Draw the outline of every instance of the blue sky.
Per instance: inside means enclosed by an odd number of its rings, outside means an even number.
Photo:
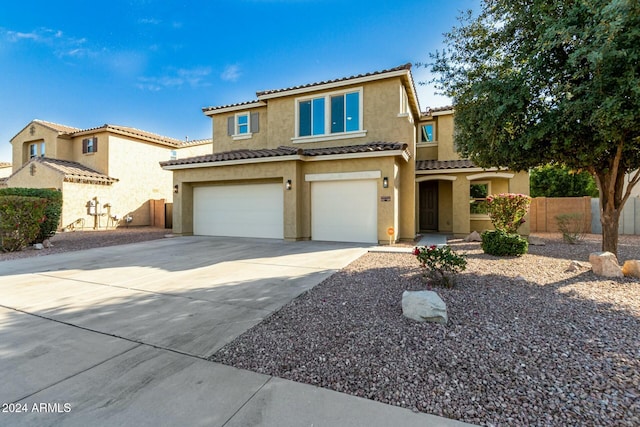
[[[339,0],[226,0],[192,1],[155,0],[63,1],[20,0],[3,2],[0,10],[0,161],[11,161],[10,139],[30,121],[35,118],[82,128],[100,126],[106,123],[130,126],[176,138],[198,139],[211,137],[210,120],[202,114],[201,108],[253,100],[256,91],[281,88],[385,69],[428,60],[428,53],[442,47],[442,33],[451,29],[462,10],[479,8],[479,0],[388,0],[351,1]],[[417,86],[421,107],[447,105],[449,100],[435,94],[433,87]],[[427,70],[413,67],[415,82],[429,80]]]

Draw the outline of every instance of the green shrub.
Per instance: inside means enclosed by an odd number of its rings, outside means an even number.
[[[45,219],[44,211],[47,203],[46,199],[41,198],[17,196],[0,196],[0,250],[7,252],[12,252],[24,249],[39,233],[41,224]]]
[[[62,193],[56,190],[33,188],[5,188],[0,190],[0,196],[8,196],[10,195],[17,196],[43,198],[47,200],[45,208],[45,213],[46,219],[40,225],[39,234],[29,243],[40,242],[54,235],[57,231],[60,220],[62,209]]]
[[[587,224],[585,224],[584,216],[580,213],[572,213],[568,214],[560,214],[555,217],[559,229],[562,233],[564,241],[570,244],[575,244],[583,239],[587,229]]]
[[[518,228],[525,222],[524,217],[528,212],[530,205],[532,199],[528,196],[523,194],[503,193],[487,197],[487,206],[489,215],[493,225],[497,230],[501,230],[507,233],[517,233]]]
[[[482,241],[481,246],[484,252],[491,255],[500,256],[520,256],[528,252],[528,241],[516,233],[507,233],[502,230],[489,230],[482,233]]]
[[[448,246],[438,247],[434,245],[427,247],[423,246],[414,248],[413,253],[417,258],[421,265],[425,270],[424,276],[430,278],[435,285],[447,287],[453,287],[454,283],[454,274],[465,270],[467,262],[463,255],[459,255]]]

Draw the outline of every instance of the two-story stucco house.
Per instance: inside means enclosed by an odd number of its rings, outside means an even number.
[[[173,232],[179,234],[283,238],[289,240],[312,240],[382,243],[401,239],[412,240],[418,232],[440,232],[462,236],[491,226],[483,210],[482,199],[491,193],[510,191],[528,193],[528,174],[499,170],[483,170],[458,156],[453,145],[453,108],[421,111],[409,64],[401,67],[322,82],[257,93],[257,100],[236,104],[202,109],[213,122],[213,154],[161,162],[164,169],[173,171],[176,194],[174,198]]]
[[[134,128],[112,125],[108,125],[87,129],[81,129],[34,119],[11,139],[13,172],[6,180],[6,187],[53,188],[63,192],[63,203],[61,227],[82,225],[87,228],[105,228],[123,224],[134,225],[150,225],[150,200],[164,199],[168,202],[172,201],[174,193],[171,174],[158,166],[160,161],[193,156],[211,152],[211,140],[182,141],[161,136]]]

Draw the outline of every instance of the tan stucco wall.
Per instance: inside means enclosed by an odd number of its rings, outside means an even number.
[[[258,107],[249,109],[219,114],[212,116],[213,136],[213,152],[222,152],[243,149],[270,148],[274,148],[281,145],[287,145],[287,141],[282,140],[274,146],[270,146],[268,142],[268,120],[267,107]],[[259,131],[252,134],[251,138],[245,139],[234,139],[227,134],[227,121],[229,117],[234,117],[237,113],[259,113]]]
[[[8,166],[4,167],[0,167],[0,178],[4,178],[10,176],[13,172],[12,170],[12,166]]]
[[[105,132],[97,132],[94,134],[89,134],[80,136],[73,138],[72,145],[72,160],[103,174],[113,176],[110,172],[109,153],[110,149],[109,144],[109,134]],[[83,139],[92,138],[97,136],[97,151],[93,153],[82,153],[83,143]],[[137,150],[133,146],[138,144],[130,143],[131,155],[135,156]],[[139,164],[138,169],[143,164],[139,159],[137,159]]]
[[[442,161],[447,160],[458,160],[461,158],[454,148],[454,118],[453,114],[447,114],[445,115],[437,116],[437,129],[438,151],[438,160]]]
[[[45,155],[48,157],[55,157],[58,151],[65,151],[65,145],[71,142],[67,139],[58,138],[58,132],[50,129],[36,122],[32,122],[11,139],[12,149],[12,163],[13,173],[30,160],[29,146],[33,143],[39,144],[45,142]],[[33,125],[33,135],[30,133]]]
[[[417,147],[416,160],[438,160],[438,147],[436,144],[435,146],[431,144],[427,145],[425,144],[417,143]]]
[[[75,183],[71,182],[64,182],[62,186],[63,200],[63,205],[61,221],[61,228],[66,228],[71,224],[78,220],[84,220],[84,229],[103,229],[107,228],[108,222],[107,213],[110,211],[103,205],[112,199],[113,187],[104,185]],[[89,215],[87,203],[97,197],[99,211],[104,215],[98,216]],[[81,229],[81,224],[74,224],[75,229]],[[112,210],[111,215],[116,214]]]
[[[380,171],[382,177],[378,180],[378,238],[380,242],[388,242],[387,228],[401,226],[397,238],[413,238],[414,207],[412,199],[408,209],[402,207],[406,190],[413,200],[413,187],[403,188],[402,174],[397,172],[396,159],[392,156],[379,158],[303,162],[299,161],[287,161],[188,169],[174,171],[174,184],[179,185],[180,193],[174,200],[173,225],[173,232],[177,234],[193,234],[193,187],[200,185],[256,183],[265,182],[279,182],[283,183],[284,201],[284,238],[292,240],[311,239],[311,183],[305,180],[306,174],[341,173],[371,171]],[[292,182],[292,191],[284,190],[284,184],[289,178]],[[402,234],[403,224],[408,222],[410,226],[408,235]],[[400,209],[394,209],[397,197],[395,187],[398,187]],[[383,188],[383,177],[389,178],[389,188]],[[381,201],[381,196],[390,196],[390,201]],[[409,165],[404,160],[400,160],[405,168]]]
[[[439,231],[444,232],[453,232],[453,211],[452,188],[452,181],[439,181],[438,190],[438,219]]]
[[[23,168],[11,176],[7,181],[8,187],[35,188],[61,189],[62,185],[63,175],[59,172],[41,164],[36,163],[34,174],[31,174],[31,167],[29,166]]]

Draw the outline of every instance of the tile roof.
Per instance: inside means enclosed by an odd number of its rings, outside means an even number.
[[[263,106],[264,102],[263,101],[255,100],[250,100],[252,101],[248,101],[231,104],[224,105],[220,106],[216,106],[204,107],[202,109],[203,112],[220,110],[225,109],[238,107],[249,106],[253,104],[255,104],[255,106]]]
[[[118,179],[109,177],[79,163],[70,161],[55,159],[44,157],[35,157],[22,167],[27,167],[33,163],[38,163],[49,167],[64,174],[64,180],[70,182],[94,183],[99,184],[111,184],[118,181]]]
[[[448,106],[434,107],[427,107],[426,111],[423,111],[422,114],[424,116],[430,116],[434,113],[442,112],[445,111],[454,110],[454,106],[452,105],[446,105]]]
[[[437,170],[442,170],[463,169],[476,168],[476,165],[472,161],[468,160],[451,160],[447,161],[425,160],[417,160],[416,163],[416,171]]]
[[[366,144],[348,146],[321,148],[315,148],[307,149],[283,146],[273,149],[237,150],[181,159],[172,160],[160,162],[160,166],[167,166],[184,165],[227,161],[266,158],[271,158],[294,155],[314,157],[317,156],[362,153],[378,152],[400,150],[406,150],[408,144],[402,143],[396,143],[374,142]]]
[[[406,70],[410,70],[412,66],[410,63],[409,63],[393,68],[379,71],[356,75],[330,80],[312,83],[280,89],[259,91],[255,94],[259,97],[293,90],[308,88],[321,85],[334,83],[360,78],[374,76],[392,72]]]
[[[62,134],[69,134],[75,132],[80,131],[81,129],[65,125],[59,124],[38,119],[33,120],[33,121],[53,130],[57,131]]]

